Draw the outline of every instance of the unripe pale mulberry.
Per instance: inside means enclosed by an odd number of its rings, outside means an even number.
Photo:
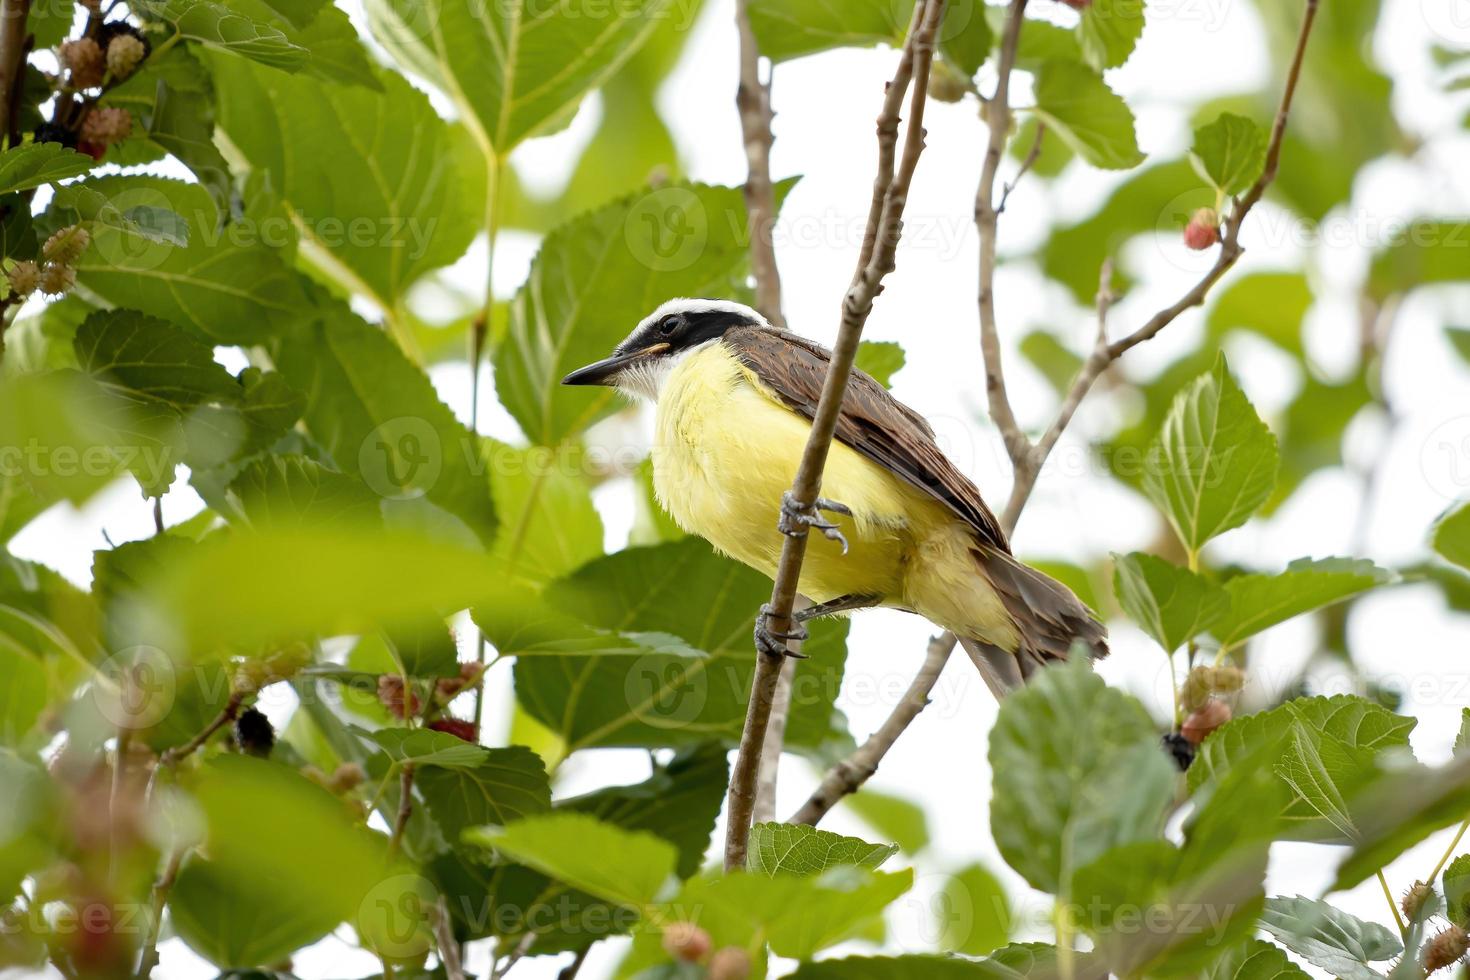
[[[80,136],[83,142],[108,146],[126,139],[132,132],[132,115],[125,109],[115,107],[93,108],[84,119],[81,127]]]
[[[65,41],[61,44],[59,50],[59,58],[70,74],[70,83],[74,88],[83,89],[100,86],[103,82],[106,64],[103,51],[96,41],[90,38],[82,38]]]
[[[48,295],[57,296],[67,293],[75,286],[76,278],[75,272],[71,267],[48,262],[42,269],[40,277],[40,289]]]
[[[35,292],[41,282],[41,270],[37,263],[28,260],[18,262],[7,273],[7,277],[11,290],[18,296],[24,298]]]
[[[147,52],[143,42],[131,34],[119,34],[109,42],[106,52],[106,68],[114,79],[124,79],[130,76],[138,65],[146,56]]]

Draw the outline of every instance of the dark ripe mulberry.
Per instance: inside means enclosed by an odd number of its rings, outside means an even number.
[[[38,143],[59,143],[70,148],[77,148],[77,135],[65,127],[53,122],[45,122],[34,131],[34,141]]]
[[[246,708],[236,719],[233,730],[233,741],[240,752],[260,758],[268,757],[274,745],[275,739],[274,730],[268,718],[256,708]]]
[[[474,722],[453,718],[440,718],[428,724],[427,727],[432,730],[453,735],[467,742],[478,743],[478,732]]]
[[[145,34],[135,26],[123,20],[116,20],[102,24],[98,32],[97,41],[100,48],[105,52],[110,46],[114,39],[124,36],[134,38],[142,44],[145,59],[152,51],[151,43]]]
[[[1181,771],[1187,771],[1195,757],[1195,745],[1179,732],[1169,732],[1162,737],[1163,747],[1171,756]]]

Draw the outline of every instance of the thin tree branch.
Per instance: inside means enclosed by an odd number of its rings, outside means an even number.
[[[790,492],[797,505],[814,506],[861,333],[886,276],[893,269],[908,192],[924,143],[923,116],[935,39],[945,0],[926,0],[916,5],[914,20],[878,120],[879,179],[891,174],[881,195],[876,188],[863,250],[866,260],[858,269],[843,301],[841,324],[809,437]],[[759,765],[774,694],[784,658],[759,650],[750,701],[730,787],[727,809],[726,870],[744,867]],[[770,622],[777,631],[788,632],[806,546],[805,536],[786,536],[772,594]],[[897,172],[893,172],[900,112],[911,86],[912,98],[903,154]]]
[[[1031,147],[1014,177],[1004,185],[1000,200],[995,209],[998,216],[1005,212],[1010,196],[1022,179],[1036,163],[1041,153],[1046,132],[1045,125],[1038,122],[1035,137]]]
[[[401,764],[400,775],[400,799],[395,821],[389,842],[388,853],[390,859],[397,854],[413,808],[412,795],[414,776],[414,767],[412,763],[406,762]]]
[[[776,793],[781,756],[784,749],[784,739],[791,705],[792,687],[796,663],[796,658],[787,658],[781,669],[773,696],[771,714],[759,764],[756,798],[751,817],[753,825],[775,820]],[[793,641],[790,646],[794,652],[799,652],[799,646]]]
[[[452,925],[445,897],[441,893],[431,908],[430,913],[432,930],[438,949],[440,961],[447,980],[466,980],[460,955],[460,948],[454,937]]]
[[[801,824],[815,825],[846,795],[856,792],[876,771],[880,762],[899,737],[926,707],[931,693],[956,645],[956,636],[947,632],[930,639],[926,656],[918,673],[888,719],[852,754],[829,769],[822,781],[806,802],[787,822]]]
[[[169,894],[176,879],[187,848],[175,847],[170,853],[165,869],[153,886],[151,896],[151,919],[147,925],[148,931],[136,975],[139,980],[148,980],[159,961],[157,946],[161,932],[162,919]]]
[[[773,74],[763,83],[760,76],[761,55],[749,16],[749,0],[736,0],[736,21],[740,53],[740,75],[736,98],[747,160],[747,175],[744,192],[750,241],[749,250],[755,283],[757,308],[775,327],[786,327],[782,302],[782,284],[774,248],[773,233],[776,209],[770,166],[771,149],[774,141],[771,93]],[[786,729],[795,666],[794,661],[784,665],[777,680],[771,716],[761,756],[753,822],[774,820],[775,794]]]
[[[1207,271],[1178,301],[1159,311],[1136,330],[1110,343],[1102,333],[1063,401],[1055,420],[1035,447],[1016,458],[1013,487],[1001,520],[1004,526],[1013,527],[1034,488],[1039,472],[1076,410],[1101,375],[1126,352],[1156,336],[1188,309],[1202,305],[1210,292],[1245,252],[1239,239],[1245,219],[1262,198],[1278,173],[1284,137],[1320,0],[1308,0],[1270,137],[1264,170],[1244,195],[1236,199],[1224,227],[1224,234],[1216,259]]]
[[[748,215],[749,248],[756,287],[756,307],[774,325],[785,328],[782,307],[782,287],[774,248],[773,233],[776,211],[770,168],[770,157],[774,138],[772,128],[771,80],[762,82],[760,75],[760,54],[748,13],[748,0],[736,0],[736,18],[740,50],[740,74],[737,99],[748,169],[744,190],[744,198]]]
[[[994,281],[997,262],[997,240],[1000,209],[994,201],[995,184],[1007,139],[1012,115],[1009,104],[1010,80],[1016,61],[1020,35],[1027,0],[1011,0],[1007,14],[997,64],[997,80],[994,96],[984,104],[984,114],[989,130],[989,138],[976,195],[974,217],[980,239],[978,304],[989,413],[1001,434],[1008,454],[1014,464],[1030,454],[1030,442],[1019,426],[1010,402],[1006,385],[994,299]]]

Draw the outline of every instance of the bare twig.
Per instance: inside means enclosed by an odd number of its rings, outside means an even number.
[[[740,75],[737,100],[748,167],[744,196],[747,211],[751,261],[756,285],[756,307],[774,326],[785,327],[781,282],[774,249],[773,234],[776,210],[770,168],[771,149],[774,141],[772,126],[771,81],[760,79],[760,54],[749,17],[747,0],[736,0],[736,20],[740,45]]]
[[[238,715],[247,693],[236,689],[231,694],[224,707],[205,727],[188,741],[163,752],[150,779],[148,791],[151,795],[159,770],[173,767],[202,747],[209,738],[222,728],[234,722]]]
[[[412,795],[414,776],[414,766],[410,761],[401,764],[400,775],[400,799],[395,821],[389,842],[388,853],[390,859],[397,854],[413,808]]]
[[[575,980],[585,962],[591,947],[590,945],[578,951],[572,961],[558,973],[558,980]]]
[[[1178,301],[1156,313],[1138,329],[1111,343],[1102,334],[1068,392],[1055,420],[1035,447],[1028,447],[1015,462],[1015,480],[1001,523],[1013,528],[1033,489],[1041,468],[1076,410],[1103,372],[1132,348],[1151,339],[1189,309],[1202,305],[1217,282],[1233,267],[1244,251],[1239,238],[1246,217],[1267,191],[1278,173],[1284,138],[1309,39],[1320,0],[1308,0],[1269,141],[1265,165],[1262,172],[1246,193],[1235,201],[1225,225],[1223,238],[1215,261],[1207,271]],[[995,362],[999,363],[998,341]]]
[[[807,801],[787,822],[814,825],[844,796],[855,792],[875,773],[880,762],[899,737],[926,707],[931,693],[956,645],[955,634],[947,632],[931,638],[923,665],[888,719],[863,744],[858,750],[829,769],[820,784]]]
[[[446,980],[466,980],[460,955],[460,948],[454,937],[452,924],[445,898],[441,893],[430,910],[431,924]]]
[[[978,301],[982,352],[985,364],[987,397],[991,419],[998,427],[1011,460],[1015,463],[1030,453],[1030,443],[1018,424],[1008,397],[994,302],[994,282],[997,260],[997,241],[1000,210],[994,202],[995,183],[1009,133],[1011,114],[1009,103],[1009,86],[1016,59],[1026,0],[1010,0],[997,62],[997,80],[994,96],[983,105],[989,137],[975,202],[974,216],[980,240]]]
[[[1013,178],[1004,185],[1000,200],[995,209],[997,215],[1004,213],[1011,195],[1024,176],[1035,164],[1041,153],[1046,132],[1045,125],[1038,122],[1034,139],[1031,147]]]
[[[876,184],[863,251],[864,261],[858,268],[843,301],[841,324],[808,440],[792,488],[792,499],[810,507],[819,495],[822,476],[861,333],[886,275],[893,269],[908,192],[924,143],[923,115],[935,37],[945,0],[927,0],[915,7],[914,19],[893,81],[889,84],[878,122],[880,186]],[[729,789],[725,867],[734,870],[744,865],[759,764],[776,686],[784,658],[759,651],[743,733]],[[772,594],[770,622],[778,632],[788,632],[806,546],[805,536],[786,536]],[[894,172],[900,112],[911,86],[912,100],[902,158]]]
[[[153,886],[151,896],[151,920],[147,924],[148,932],[141,956],[137,976],[141,980],[147,980],[159,961],[157,947],[161,931],[162,919],[169,894],[176,879],[187,848],[175,847],[170,853],[165,869]]]

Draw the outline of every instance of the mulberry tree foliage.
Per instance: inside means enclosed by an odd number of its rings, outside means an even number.
[[[987,748],[996,779],[971,829],[1014,873],[951,862],[933,847],[920,802],[865,788],[842,804],[871,832],[861,838],[772,820],[754,827],[747,868],[722,874],[707,862],[756,668],[750,637],[768,582],[677,529],[653,500],[647,459],[607,455],[602,423],[625,410],[606,390],[559,386],[566,371],[604,355],[646,311],[672,296],[754,297],[743,188],[688,180],[660,96],[695,28],[734,31],[689,1],[207,0],[6,3],[0,44],[0,678],[0,968],[53,966],[69,977],[160,976],[158,943],[186,946],[225,976],[288,976],[293,955],[324,941],[358,946],[383,977],[463,977],[461,953],[504,972],[542,956],[573,964],[619,938],[618,977],[1090,977],[1267,976],[1418,977],[1465,954],[1470,872],[1451,854],[1380,923],[1353,917],[1327,899],[1266,894],[1267,857],[1274,841],[1314,842],[1346,889],[1470,812],[1470,712],[1457,744],[1417,761],[1389,691],[1330,695],[1254,684],[1256,638],[1298,616],[1321,624],[1313,655],[1356,669],[1345,621],[1360,598],[1413,581],[1470,610],[1470,508],[1458,503],[1425,536],[1424,561],[1392,570],[1347,554],[1240,568],[1212,543],[1286,506],[1309,478],[1342,470],[1348,426],[1386,417],[1383,325],[1410,296],[1470,280],[1463,215],[1424,213],[1408,234],[1374,244],[1344,305],[1320,281],[1315,243],[1291,266],[1234,272],[1208,295],[1196,331],[1144,376],[1120,365],[1107,397],[1127,406],[1094,427],[1110,482],[1159,518],[1150,550],[1046,564],[1107,618],[1135,625],[1171,666],[1174,712],[1160,714],[1076,661],[1048,670],[1002,705]],[[1015,259],[1045,279],[1058,324],[1007,339],[1061,400],[1088,355],[1061,324],[1090,314],[1105,261],[1120,298],[1147,277],[1159,250],[1228,248],[1231,211],[1268,169],[1281,75],[1190,108],[1192,139],[1149,146],[1118,82],[1157,11],[1125,0],[1038,0],[1012,25],[1005,7],[950,0],[929,96],[979,109],[1004,58],[1024,95],[1004,166],[1055,186],[1075,176],[1108,190],[1090,214],[1066,207]],[[1369,44],[1381,4],[1323,2],[1268,203],[1304,224],[1356,203],[1361,170],[1411,145]],[[845,49],[900,47],[912,16],[909,0],[748,0],[754,42],[775,67]],[[785,752],[825,769],[856,747],[839,704],[850,624],[815,622],[794,676]],[[120,497],[143,513],[169,495],[152,537],[98,544],[86,588],[9,547],[47,511]],[[516,147],[562,130],[593,101],[599,118],[558,192],[520,178]],[[506,295],[464,293],[464,261],[483,262],[506,230],[540,239],[522,285]],[[1222,349],[1266,345],[1297,382],[1284,405],[1256,407]],[[885,911],[912,902],[916,870],[943,872],[939,916],[920,943],[885,939]],[[444,400],[434,379],[470,369],[481,414],[495,401],[521,437],[495,441]],[[1327,306],[1353,344],[1348,369],[1329,376],[1308,353],[1303,324]],[[1273,64],[1288,65],[1308,1],[1258,4]],[[647,751],[646,778],[572,793],[609,748]],[[1055,904],[1054,934],[1027,932],[1007,891],[1025,884]],[[594,493],[611,487],[635,502],[632,534],[613,548]],[[858,364],[887,386],[906,352],[893,342],[863,345]],[[1470,62],[1447,46],[1430,53],[1455,89]],[[1463,322],[1445,324],[1446,357],[1470,358]],[[514,698],[486,697],[485,676],[504,679]],[[190,494],[201,509],[178,521],[171,503]],[[1141,935],[1124,909],[1158,913]],[[1201,37],[1197,57],[1229,59]],[[801,185],[776,181],[778,207]]]

